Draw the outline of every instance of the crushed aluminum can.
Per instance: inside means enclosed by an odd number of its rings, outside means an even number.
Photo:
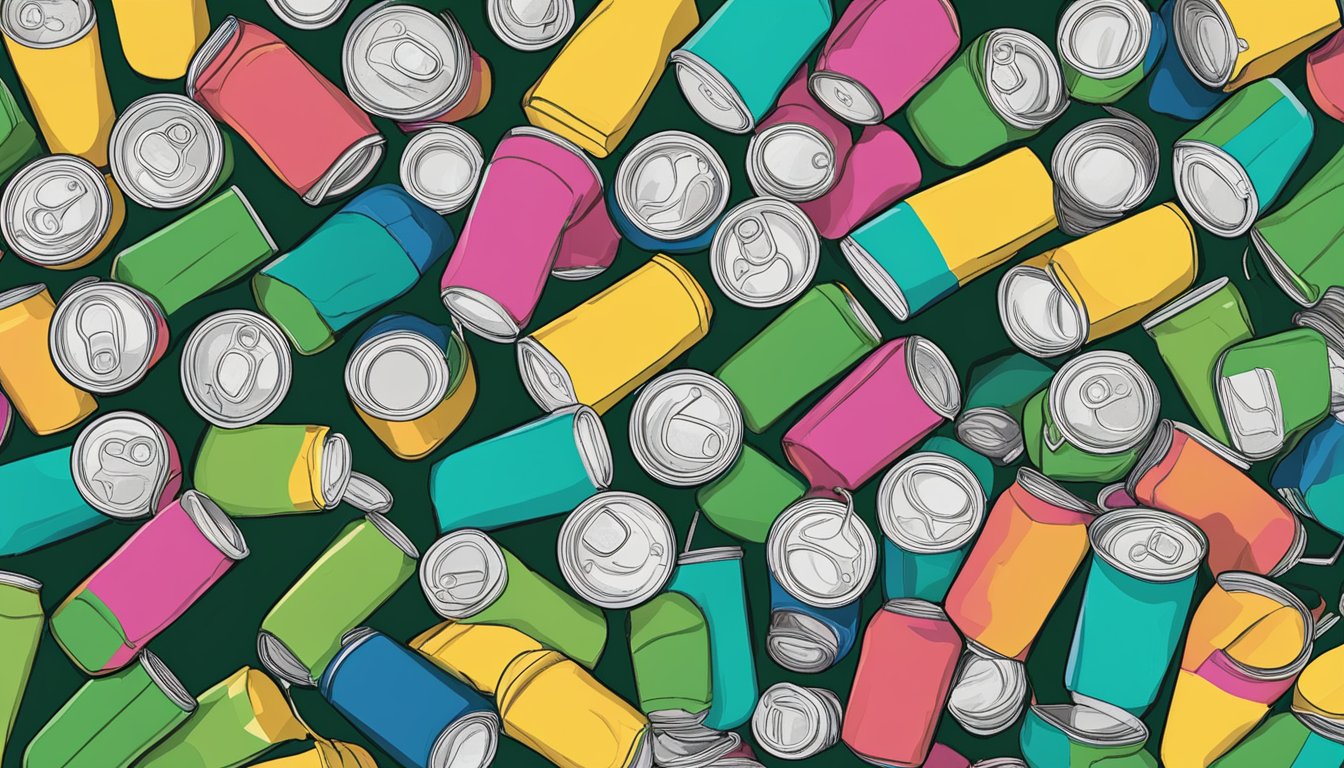
[[[70,467],[76,489],[88,504],[108,516],[119,519],[133,519],[152,515],[176,497],[182,481],[182,463],[175,443],[163,427],[141,414],[129,411],[116,411],[104,415],[84,427],[74,444]]]
[[[764,308],[782,305],[798,297],[811,283],[819,264],[820,242],[815,226],[796,205],[778,198],[758,197],[746,201],[731,209],[722,219],[711,244],[710,265],[715,282],[728,297],[737,303],[752,308]]]
[[[84,390],[100,394],[116,393],[134,386],[163,355],[169,343],[168,321],[159,307],[148,295],[126,285],[90,278],[86,278],[73,284],[61,298],[52,317],[50,333],[50,352],[56,367],[67,380]]]
[[[0,200],[0,231],[9,247],[21,259],[36,266],[65,270],[85,266],[102,253],[120,228],[124,217],[124,203],[120,193],[109,184],[106,176],[86,160],[71,155],[52,155],[38,158],[19,169],[10,179]]]
[[[812,757],[836,744],[839,740],[842,717],[842,707],[837,694],[827,689],[801,686],[788,682],[781,682],[774,685],[762,693],[752,717],[752,731],[757,743],[769,754],[786,760],[800,760]]]
[[[986,736],[1002,732],[1019,719],[1027,704],[1029,685],[1025,665],[1020,661],[1003,657],[976,644],[969,640],[959,663],[948,699],[947,710],[962,728],[975,735]]]
[[[482,173],[484,160],[480,144],[470,133],[454,125],[432,126],[416,133],[404,149],[399,166],[400,179],[403,187],[415,198],[440,214],[449,214],[461,209],[471,201]]]
[[[1059,227],[1066,235],[1081,236],[1097,230],[1121,218],[1144,202],[1154,190],[1160,165],[1159,145],[1151,129],[1135,117],[1117,109],[1106,107],[1109,116],[1089,121],[1074,128],[1056,145],[1051,160],[1051,172],[1055,181],[1054,200]]]
[[[136,100],[120,115],[112,130],[109,153],[112,174],[122,192],[137,203],[148,208],[171,209],[184,207],[210,194],[231,171],[233,163],[231,142],[225,138],[212,117],[194,101],[178,94],[158,93]]]
[[[261,421],[278,407],[287,395],[292,381],[292,360],[289,345],[279,328],[266,317],[248,310],[227,310],[210,316],[197,325],[184,344],[181,361],[182,389],[190,405],[205,420],[220,427],[231,428],[245,427]]]
[[[513,49],[527,52],[540,50],[555,44],[568,35],[573,27],[576,15],[573,0],[487,0],[487,18],[492,29],[500,40]]]
[[[557,550],[560,569],[569,586],[587,601],[602,608],[617,609],[629,608],[644,602],[663,590],[676,564],[675,534],[665,513],[651,501],[637,494],[617,491],[607,491],[593,496],[578,507],[565,519],[558,536]]]
[[[711,375],[695,370],[680,370],[660,375],[642,388],[631,411],[630,420],[630,447],[641,467],[656,480],[672,486],[700,486],[719,476],[734,464],[742,449],[744,428],[741,410],[733,393],[720,381]]]
[[[845,605],[859,598],[870,584],[875,574],[878,554],[875,538],[864,522],[854,512],[852,499],[846,494],[845,502],[822,498],[806,498],[785,509],[773,523],[766,545],[768,565],[772,574],[786,591],[801,602],[820,608],[832,608]]]
[[[608,193],[608,206],[614,223],[624,237],[643,250],[677,253],[701,250],[708,246],[717,230],[717,224],[727,205],[731,187],[730,175],[719,153],[700,137],[681,131],[663,131],[641,140],[622,159]]]

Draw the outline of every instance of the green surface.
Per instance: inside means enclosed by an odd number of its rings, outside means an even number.
[[[269,423],[326,423],[349,436],[357,469],[386,482],[398,500],[389,517],[424,551],[434,539],[435,525],[427,494],[429,464],[452,451],[540,415],[519,381],[512,347],[468,338],[482,386],[474,409],[458,433],[423,461],[408,463],[393,457],[359,420],[346,399],[341,375],[351,346],[377,315],[348,328],[332,348],[311,357],[295,357],[294,389]],[[270,607],[356,512],[345,505],[323,514],[239,521],[252,552],[151,646],[194,695],[256,659],[255,630]],[[858,296],[888,338],[918,332],[941,345],[963,378],[974,362],[1010,347],[997,318],[995,294],[1002,268],[972,283],[909,323],[897,323],[861,285],[832,243],[826,243],[816,282],[841,280]],[[172,341],[167,355],[138,387],[120,396],[100,398],[100,413],[126,408],[145,411],[168,427],[189,465],[207,425],[187,406],[177,378],[183,339],[198,320],[227,307],[255,307],[246,282],[192,303],[171,317]],[[461,123],[482,141],[487,156],[505,130],[524,123],[519,99],[559,49],[517,53],[495,39],[485,18],[485,0],[426,0],[428,8],[450,8],[495,70],[495,95],[484,113]],[[734,204],[751,196],[743,164],[748,139],[707,128],[686,106],[670,72],[665,74],[624,144],[598,166],[609,181],[625,151],[650,133],[675,128],[703,136],[719,149],[732,173]],[[48,612],[133,531],[135,524],[111,523],[40,552],[4,559],[0,567],[41,578]],[[250,149],[238,141],[232,182],[244,190],[283,251],[292,247],[341,204],[310,208],[275,178]],[[1252,281],[1241,274],[1247,237],[1225,242],[1200,231],[1200,283],[1229,274],[1245,295],[1257,330],[1264,335],[1287,328],[1294,308],[1256,264]],[[24,745],[85,680],[46,634],[3,764],[17,766]],[[706,257],[700,253],[680,257],[706,288],[716,308],[711,335],[676,363],[713,371],[778,313],[735,306],[714,286]],[[830,672],[816,675],[789,674],[768,659],[764,645],[769,595],[763,546],[747,544],[745,559],[761,688],[783,680],[835,689],[843,702],[859,656],[856,651]],[[339,22],[325,30],[303,32],[282,25],[262,0],[214,0],[212,10],[217,17],[233,11],[282,35],[321,72],[340,83],[339,51],[345,28],[369,0],[354,0]],[[603,416],[616,458],[614,488],[645,493],[665,508],[680,534],[686,533],[694,507],[694,490],[663,488],[642,473],[626,444],[631,397]],[[181,215],[129,205],[128,222],[110,251],[85,270],[49,273],[9,255],[0,260],[0,288],[45,280],[57,295],[81,276],[108,274],[114,253]],[[1080,568],[1027,664],[1038,700],[1064,702],[1063,673],[1082,585]],[[995,26],[1020,26],[1053,43],[1058,3],[957,0],[964,42]],[[182,81],[167,83],[139,78],[124,62],[109,1],[95,0],[114,99],[121,106],[154,91],[182,92]],[[547,322],[646,262],[648,255],[624,243],[617,262],[607,273],[587,282],[549,281],[533,325]],[[1280,74],[1317,120],[1317,138],[1305,164],[1280,199],[1286,199],[1340,148],[1344,128],[1311,105],[1300,57]],[[500,542],[536,570],[562,585],[553,544],[563,516],[496,533]],[[1094,346],[1126,350],[1150,371],[1161,390],[1163,415],[1183,421],[1194,421],[1151,342],[1137,326]],[[371,618],[370,624],[404,641],[437,621],[413,579]],[[1147,82],[1117,104],[1149,122],[1164,147],[1162,175],[1148,206],[1173,198],[1168,149],[1191,124],[1153,115],[1146,107]],[[596,671],[598,677],[633,702],[635,693],[626,644],[626,611],[608,612],[612,638]],[[945,716],[937,737],[973,758],[1018,754],[1016,728],[992,738],[972,737]],[[295,694],[305,718],[325,736],[368,743],[312,690]],[[409,294],[385,308],[447,321],[437,294],[442,258]],[[3,462],[73,443],[77,430],[37,439],[20,422],[0,453]],[[1074,103],[1062,118],[1029,143],[1044,159],[1070,127],[1104,114],[1099,107]],[[1333,604],[1339,597],[1339,569],[1298,569],[1281,581],[1311,584]],[[397,181],[397,160],[406,140],[389,120],[374,119],[390,144],[374,183]],[[779,439],[820,392],[750,441],[782,463]],[[496,765],[518,768],[549,764],[507,737],[500,744]],[[840,745],[809,761],[817,766],[860,766],[861,762]],[[1338,542],[1310,521],[1309,555],[1329,553]],[[873,508],[876,478],[857,493],[858,508],[876,532]],[[1170,674],[1161,699],[1146,721],[1158,739],[1174,676]],[[916,148],[928,184],[953,175]],[[727,536],[702,523],[695,538],[698,546],[733,543]],[[1068,238],[1055,232],[1025,250],[1028,256],[1058,245]],[[865,597],[864,616],[872,615],[881,601],[880,578]],[[19,89],[7,56],[0,55],[0,75],[18,93]],[[1330,648],[1344,640],[1344,626],[1325,634],[1317,647]],[[900,114],[889,122],[914,143],[909,126]],[[998,491],[1011,481],[1012,469],[997,469]],[[720,3],[699,0],[702,20]],[[1255,467],[1256,479],[1267,482],[1268,462]],[[592,0],[576,0],[580,19],[593,5]],[[448,217],[459,232],[466,215],[461,212]],[[967,210],[964,224],[974,226],[976,211]],[[386,755],[375,753],[382,766],[395,765]],[[767,766],[787,764],[761,754]],[[300,751],[290,744],[271,755]],[[1203,573],[1200,594],[1211,580]]]

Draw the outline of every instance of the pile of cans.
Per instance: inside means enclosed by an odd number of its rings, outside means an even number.
[[[1066,0],[1052,41],[1008,26],[968,37],[952,0],[599,0],[584,16],[571,0],[491,0],[460,15],[398,0],[267,0],[274,14],[255,20],[209,12],[205,0],[110,2],[126,63],[164,90],[114,106],[94,0],[0,0],[0,29],[27,106],[0,82],[0,231],[13,257],[44,270],[89,270],[57,296],[43,283],[0,285],[0,443],[15,424],[72,442],[0,462],[0,556],[20,558],[116,520],[131,532],[102,563],[65,563],[87,576],[50,610],[31,575],[0,570],[0,725],[7,743],[45,636],[89,679],[25,745],[4,747],[27,768],[208,766],[486,768],[507,736],[561,768],[749,768],[783,760],[849,760],[903,767],[1320,768],[1344,764],[1344,649],[1323,647],[1337,600],[1297,585],[1294,570],[1335,565],[1344,544],[1344,280],[1344,149],[1308,178],[1300,171],[1322,119],[1344,120],[1344,34],[1337,0]],[[191,692],[149,647],[217,583],[250,560],[243,529],[259,518],[322,514],[344,503],[359,511],[287,589],[268,596],[251,658],[209,690]],[[1003,341],[991,356],[958,369],[958,334],[889,332],[995,269]],[[99,405],[144,383],[174,345],[174,314],[244,279],[253,301],[200,318],[179,344],[181,393],[202,422],[170,423],[161,414]],[[1257,329],[1237,282],[1201,279],[1200,243],[1245,237],[1269,282],[1300,307],[1287,330]],[[284,402],[335,382],[295,380],[296,360],[347,344],[343,383],[361,434],[271,420]],[[245,151],[324,218],[299,242],[278,243],[232,172]],[[468,32],[524,53],[559,47],[527,92],[503,94]],[[367,470],[364,429],[429,487],[430,510],[394,512],[393,492]],[[455,440],[479,395],[517,380],[532,402],[483,440]],[[660,130],[626,141],[656,86],[677,91],[704,131]],[[726,301],[761,315],[753,330],[714,328],[733,352],[711,372],[686,365]],[[1062,682],[1027,675],[1046,623],[1076,609]],[[338,22],[345,26],[337,84],[286,41]],[[432,619],[413,637],[379,630],[378,609],[417,584]],[[294,703],[308,687],[359,733],[362,744],[320,736]],[[612,269],[621,275],[549,320],[538,313],[552,280],[587,281]],[[526,535],[555,537],[556,569],[514,555],[503,531],[549,520]],[[495,138],[458,123],[520,95],[524,123]],[[136,208],[175,211],[173,220],[135,243],[117,239]],[[440,274],[435,312],[405,313],[394,306],[430,273]],[[1047,151],[1036,138],[1077,104],[1100,105]],[[1170,148],[1121,99],[1187,124]],[[395,184],[368,184],[389,153],[388,131],[406,134]],[[471,351],[511,344],[517,372],[478,363]],[[976,737],[1016,734],[1014,754],[992,756],[953,728]],[[628,661],[634,687],[602,679],[612,648]],[[1303,65],[1313,108],[1274,75]],[[401,528],[418,513],[438,536],[419,545]],[[1151,202],[1168,156],[1176,198]],[[624,446],[651,483],[618,474]],[[185,462],[172,435],[194,430],[196,453]],[[744,157],[724,158],[725,134],[743,134]],[[750,602],[748,584],[768,584],[768,606]],[[1093,344],[1130,329],[1138,345]],[[739,168],[752,194],[731,194]]]

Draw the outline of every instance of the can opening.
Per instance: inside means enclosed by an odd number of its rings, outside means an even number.
[[[1142,722],[1125,711],[1111,705],[1074,694],[1075,704],[1032,705],[1032,710],[1036,715],[1065,734],[1071,741],[1100,747],[1116,747],[1140,744],[1148,739],[1148,730]]]
[[[670,241],[690,239],[707,231],[725,210],[729,198],[730,177],[721,157],[711,146],[698,137],[681,131],[664,131],[644,139],[627,154],[618,168],[613,189],[620,212],[641,231],[653,238]]]
[[[420,560],[419,577],[423,593],[433,609],[443,617],[453,619],[466,619],[483,611],[503,594],[508,582],[507,561],[501,548],[486,533],[473,529],[465,529],[446,534],[433,544]]]
[[[1241,48],[1234,27],[1218,0],[1176,0],[1173,12],[1172,28],[1177,48],[1185,64],[1198,80],[1209,88],[1222,89],[1230,80]]]
[[[748,144],[746,170],[750,183],[758,194],[769,195],[793,202],[802,202],[818,199],[833,187],[839,174],[839,159],[834,148],[826,137],[814,127],[803,123],[779,123],[756,134]]]
[[[263,629],[258,632],[257,649],[259,660],[271,673],[292,684],[310,687],[314,686],[316,681],[312,678],[310,670],[289,648],[285,643],[269,631]]]
[[[366,519],[390,542],[412,560],[417,560],[420,556],[418,549],[410,539],[385,516],[376,512],[366,513]]]
[[[934,620],[947,620],[947,615],[940,605],[916,598],[897,598],[888,600],[881,606],[882,610],[901,615]]]
[[[488,19],[493,31],[507,46],[522,51],[534,51],[548,47],[568,35],[575,21],[575,11],[571,0],[547,0],[543,2],[519,2],[515,0],[490,0],[487,4]]]
[[[205,495],[195,490],[188,490],[183,493],[179,502],[184,510],[205,537],[228,558],[235,561],[246,558],[250,552],[241,531],[236,524],[221,508]]]
[[[455,319],[472,331],[488,340],[505,343],[516,340],[521,330],[519,325],[497,300],[483,293],[470,288],[450,286],[443,289],[440,299]]]
[[[109,157],[112,173],[121,191],[136,202],[146,207],[168,209],[182,207],[204,196],[220,179],[226,152],[222,135],[217,125],[206,111],[192,100],[177,94],[160,93],[144,97],[131,104],[117,119],[111,132]]]
[[[320,464],[320,478],[324,507],[328,509],[333,508],[341,502],[352,473],[352,460],[350,447],[347,438],[339,433],[329,431],[323,443]]]
[[[830,668],[836,661],[839,650],[839,642],[829,625],[801,611],[785,610],[776,610],[771,612],[766,644],[769,656],[782,667],[788,670],[805,674],[818,673]]]
[[[960,725],[971,734],[986,736],[1001,732],[1015,722],[1025,708],[1028,694],[1028,682],[1024,665],[1020,662],[972,646],[962,654],[949,696],[947,708]]]
[[[1034,357],[1054,357],[1077,349],[1084,343],[1088,326],[1085,308],[1075,302],[1072,296],[1061,288],[1051,273],[1039,267],[1020,265],[1009,270],[1001,280],[998,292],[999,312],[1004,329],[1015,345]]]
[[[436,14],[419,7],[395,2],[383,2],[370,7],[356,17],[345,35],[341,56],[344,79],[351,98],[365,111],[390,119],[407,122],[433,119],[453,109],[469,91],[472,74],[471,47],[464,32],[450,13]]]
[[[1061,192],[1092,216],[1109,219],[1137,207],[1153,192],[1160,162],[1158,142],[1149,127],[1126,115],[1096,119],[1076,127],[1059,142],[1052,155],[1052,173]]]
[[[139,662],[152,682],[156,685],[167,698],[184,711],[189,713],[194,711],[197,707],[197,700],[189,694],[181,682],[157,656],[148,650],[142,650],[139,654]]]
[[[385,138],[378,134],[374,134],[358,141],[345,151],[341,156],[318,180],[302,198],[309,205],[319,205],[352,190],[361,184],[377,167],[385,151]]]
[[[1012,463],[1023,451],[1025,447],[1021,426],[1009,413],[996,408],[984,407],[962,412],[956,420],[955,430],[957,439],[974,450],[1002,465]]]
[[[371,477],[358,472],[352,472],[349,482],[343,495],[343,500],[363,512],[384,515],[392,510],[394,500],[392,493],[381,483]]]
[[[1067,510],[1090,515],[1099,515],[1101,511],[1097,506],[1078,497],[1054,481],[1037,471],[1028,467],[1023,467],[1018,470],[1016,482],[1021,488],[1035,497],[1047,503]]]
[[[863,125],[870,125],[880,123],[884,116],[884,110],[866,86],[850,77],[836,72],[824,71],[816,71],[809,77],[809,88],[814,97],[828,109],[846,121]]]
[[[399,422],[412,421],[433,411],[447,395],[452,375],[443,349],[426,337],[412,331],[393,331],[373,337],[353,351],[345,370],[345,382],[348,394],[359,408],[375,418]]]
[[[1079,0],[1068,7],[1060,21],[1057,40],[1059,53],[1071,66],[1088,76],[1100,79],[1109,79],[1124,75],[1144,61],[1152,34],[1152,19],[1149,9],[1137,0]]]
[[[484,166],[484,158],[478,141],[463,129],[450,125],[443,125],[422,130],[413,137],[404,149],[399,166],[399,173],[403,186],[418,200],[443,215],[459,210],[471,200]]]
[[[881,341],[882,337],[881,331],[858,299],[841,283],[834,284],[843,292],[846,304],[853,315],[855,320],[872,342],[877,343]]]
[[[907,368],[911,382],[923,401],[933,410],[946,419],[954,419],[961,407],[961,392],[956,370],[941,348],[930,340],[920,336],[910,336],[907,341],[906,358]]]
[[[1089,540],[1096,555],[1123,573],[1152,582],[1179,581],[1192,575],[1197,571],[1208,549],[1207,538],[1198,527],[1178,516],[1149,509],[1131,508],[1105,512],[1089,526]]]
[[[784,759],[803,759],[811,757],[833,745],[838,740],[840,728],[840,705],[834,693],[823,689],[807,688],[786,682],[774,684],[762,694],[752,716],[752,730],[758,744],[772,755]]]
[[[604,188],[601,174],[594,162],[585,151],[573,142],[551,131],[533,126],[527,125],[510,129],[504,137],[530,137],[540,139],[561,148],[570,153],[583,162],[591,174],[598,189]]]
[[[431,748],[428,761],[429,768],[484,768],[493,762],[498,740],[499,716],[493,712],[471,712],[453,721],[437,738]]]
[[[879,524],[885,536],[906,550],[919,553],[936,553],[953,551],[969,542],[979,530],[986,511],[987,496],[977,477],[963,462],[943,454],[923,450],[903,458],[884,475],[878,490],[877,512]]]
[[[519,339],[516,345],[520,376],[527,391],[534,401],[545,410],[552,412],[568,406],[578,404],[577,398],[570,375],[562,363],[549,352],[542,344],[531,337]]]
[[[1064,88],[1062,73],[1054,54],[1044,42],[1030,33],[1015,29],[995,29],[986,34],[983,65],[985,88],[991,104],[1000,118],[1010,125],[1021,130],[1034,131],[1053,121],[1066,109],[1069,102]]]
[[[706,122],[713,126],[730,133],[741,134],[751,131],[755,126],[755,118],[732,83],[699,56],[683,48],[673,52],[668,60],[674,65],[679,87],[692,109]]]
[[[1173,160],[1173,180],[1181,206],[1200,224],[1214,234],[1227,239],[1247,233],[1259,213],[1258,194],[1246,169],[1221,147],[1202,142],[1181,140],[1175,145]]]

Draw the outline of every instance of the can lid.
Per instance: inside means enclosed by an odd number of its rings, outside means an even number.
[[[167,330],[162,313],[150,298],[130,286],[86,277],[71,286],[57,304],[51,321],[49,343],[52,359],[61,374],[79,388],[98,394],[116,393],[131,387],[142,379],[154,361],[161,334]]]
[[[793,760],[811,757],[833,745],[839,738],[842,715],[840,702],[834,693],[825,689],[805,687],[788,682],[780,682],[762,692],[752,716],[752,731],[757,743],[768,753],[779,758]]]
[[[614,468],[610,446],[604,426],[600,418],[593,409],[585,405],[577,405],[572,407],[574,414],[574,432],[575,444],[582,463],[594,487],[602,489],[609,487],[612,481]]]
[[[446,113],[460,102],[468,91],[472,74],[471,49],[465,34],[452,15],[446,12],[439,15],[412,5],[386,0],[364,10],[352,23],[345,37],[342,52],[342,69],[350,96],[364,110],[376,115],[400,121],[428,120]]]
[[[134,201],[146,207],[166,209],[183,207],[200,198],[212,189],[222,173],[225,153],[222,134],[211,116],[192,100],[178,94],[158,93],[144,97],[134,102],[121,113],[112,129],[109,154],[112,173],[122,191]]]
[[[104,415],[84,427],[77,438],[72,451],[72,475],[76,487],[87,503],[102,513],[118,519],[133,519],[153,514],[168,481],[174,450],[161,426],[141,414],[129,411],[116,411]]]
[[[42,584],[38,579],[25,575],[13,572],[5,571],[0,571],[0,584],[12,586],[32,592],[37,592],[41,589]]]
[[[502,549],[484,532],[474,529],[461,529],[441,536],[424,554],[419,565],[419,578],[422,590],[432,608],[443,617],[453,619],[466,619],[483,611],[503,594],[508,582],[507,564]]]
[[[200,322],[185,341],[181,361],[181,378],[184,394],[195,411],[211,424],[227,428],[239,428],[257,423],[273,412],[285,398],[292,382],[292,360],[290,346],[278,326],[268,318],[255,312],[239,309],[219,312]]]
[[[91,0],[31,0],[25,1],[6,0],[0,10],[0,28],[6,36],[27,47],[43,49],[62,47],[84,36],[96,23],[96,13]]]
[[[733,393],[715,377],[698,370],[683,369],[659,375],[642,388],[631,411],[629,423],[630,447],[641,467],[656,480],[672,486],[696,486],[705,484],[729,469],[740,455],[743,442],[744,425],[741,410]]]
[[[879,524],[885,536],[902,548],[912,552],[925,553],[949,552],[965,545],[975,536],[984,520],[987,504],[986,492],[972,470],[956,458],[935,452],[925,451],[908,455],[891,468],[884,476],[878,489],[877,514]]]
[[[796,610],[773,610],[770,615],[770,623],[766,640],[767,653],[777,664],[788,670],[805,674],[817,673],[830,668],[836,662],[839,651],[839,641],[831,626],[804,612]]]
[[[427,768],[484,768],[492,763],[497,748],[500,719],[494,711],[476,711],[461,716],[452,721],[437,737],[431,748],[427,764]]]
[[[704,232],[717,221],[727,206],[731,185],[729,172],[718,152],[701,138],[682,131],[663,131],[643,139],[626,154],[617,170],[613,188],[618,208],[636,228],[653,238],[670,241],[690,239]]]
[[[430,339],[414,331],[398,329],[379,334],[361,343],[351,354],[345,369],[345,387],[350,398],[359,409],[378,419],[400,422],[412,421],[426,415],[438,407],[447,395],[452,376],[444,349]]]
[[[1024,663],[994,654],[972,645],[962,654],[948,701],[948,710],[964,729],[976,735],[986,736],[1000,732],[1017,720],[1025,708],[1028,696],[1028,681]]]
[[[992,407],[978,407],[961,412],[956,419],[955,428],[956,438],[965,445],[1003,465],[1009,464],[1022,454],[1025,446],[1021,426],[1011,414],[1001,409]]]
[[[786,122],[773,125],[758,133],[750,140],[747,151],[746,168],[750,184],[757,194],[773,196],[793,202],[802,202],[818,199],[833,187],[838,177],[841,160],[828,139],[816,128],[807,124]]]
[[[813,73],[809,79],[809,88],[814,97],[831,111],[846,121],[863,125],[868,125],[880,123],[884,116],[884,110],[866,86],[849,76],[836,72],[820,70]]]
[[[1123,453],[1141,444],[1151,435],[1159,416],[1160,396],[1155,384],[1142,367],[1126,353],[1108,350],[1098,350],[1078,355],[1069,361],[1053,376],[1048,395],[1050,416],[1064,439],[1086,452],[1103,455]]]
[[[1214,89],[1221,89],[1230,81],[1240,51],[1245,49],[1246,43],[1238,38],[1232,22],[1218,0],[1176,0],[1173,11],[1172,26],[1176,47],[1188,69],[1205,86]]]
[[[1152,34],[1152,18],[1150,10],[1138,0],[1075,0],[1064,12],[1060,20],[1057,35],[1057,48],[1062,58],[1077,70],[1088,76],[1099,79],[1112,79],[1128,73],[1144,61]]]
[[[87,255],[102,239],[111,225],[114,204],[110,188],[104,175],[88,161],[72,155],[52,155],[38,158],[19,169],[9,181],[0,200],[0,228],[6,241],[17,256],[38,266],[51,267],[72,263]],[[16,7],[17,3],[7,3],[6,8]]]
[[[1032,704],[1033,713],[1062,732],[1073,742],[1100,747],[1115,747],[1141,744],[1148,739],[1148,729],[1138,718],[1116,706],[1074,693],[1074,704]]]
[[[833,608],[845,605],[860,597],[870,584],[876,570],[877,548],[873,534],[853,510],[852,504],[824,498],[805,498],[786,508],[772,524],[767,540],[767,561],[771,574],[788,593],[803,603],[819,608]]]
[[[262,629],[258,631],[257,646],[258,657],[264,667],[275,676],[290,684],[310,687],[316,684],[309,669],[285,643],[285,642],[269,631]]]
[[[660,592],[670,577],[676,562],[675,534],[666,514],[650,500],[638,494],[618,491],[609,491],[595,494],[572,511],[562,525],[557,540],[559,568],[570,587],[587,601],[603,608],[616,609],[629,608],[644,602]]]
[[[1071,204],[1065,209],[1081,208],[1077,218],[1086,220],[1086,231],[1093,231],[1141,204],[1154,190],[1160,164],[1159,145],[1150,127],[1133,116],[1108,108],[1110,115],[1083,123],[1073,129],[1056,145],[1051,157],[1051,169],[1057,192],[1066,196]]]
[[[711,242],[710,265],[715,282],[730,299],[745,306],[759,308],[778,306],[797,298],[810,284],[817,270],[820,254],[820,238],[811,220],[793,203],[775,197],[757,197],[736,205],[722,219]]]
[[[246,558],[250,552],[241,531],[231,518],[214,502],[207,496],[195,490],[186,490],[178,500],[185,512],[205,537],[228,558],[235,561]]]
[[[897,319],[901,321],[908,320],[911,314],[909,303],[901,287],[892,276],[867,249],[852,236],[847,236],[839,241],[840,251],[865,287],[876,296],[881,304]]]
[[[516,351],[520,375],[526,390],[538,405],[549,412],[577,404],[577,397],[571,377],[563,364],[535,338],[530,336],[517,340]]]
[[[384,515],[391,511],[394,501],[391,491],[378,481],[373,478],[358,472],[352,472],[342,499],[364,513],[376,513]]]
[[[1176,143],[1173,152],[1173,180],[1181,207],[1203,227],[1216,235],[1226,238],[1239,237],[1250,229],[1260,212],[1260,204],[1255,186],[1246,168],[1223,148],[1209,143],[1182,139]]]
[[[402,185],[415,198],[440,214],[448,214],[461,209],[471,200],[482,172],[484,160],[479,142],[469,133],[455,125],[440,125],[418,131],[404,148],[399,167],[399,172]]]
[[[692,109],[706,122],[713,126],[730,133],[741,134],[751,131],[755,126],[756,119],[734,85],[710,64],[692,52],[683,48],[674,51],[668,59],[674,66],[679,87]]]
[[[1089,325],[1086,309],[1061,287],[1051,272],[1036,266],[1019,265],[1010,269],[1001,279],[998,289],[998,303],[1001,322],[1011,341],[1022,350],[1035,357],[1054,357],[1077,349],[1082,346],[1088,333]]]
[[[991,104],[1002,120],[1021,130],[1037,130],[1059,117],[1069,104],[1059,64],[1052,50],[1036,36],[1023,30],[1002,27],[984,34],[984,85]]]
[[[290,26],[305,30],[319,29],[334,23],[348,6],[349,0],[267,0],[268,4],[280,19]]]
[[[1101,511],[1096,505],[1078,497],[1053,480],[1036,470],[1025,466],[1018,469],[1015,482],[1024,490],[1033,496],[1053,506],[1087,515],[1098,515]]]
[[[347,438],[342,434],[329,430],[322,446],[320,479],[325,506],[328,510],[338,505],[342,499],[352,474],[352,460],[350,447]]]
[[[1103,513],[1089,527],[1088,536],[1095,554],[1123,573],[1151,582],[1178,581],[1196,572],[1208,549],[1208,539],[1197,526],[1175,515],[1143,508],[1124,508]]]
[[[190,695],[180,681],[158,657],[147,649],[139,652],[138,661],[150,679],[170,701],[186,712],[193,712],[197,706],[197,700]]]
[[[477,290],[460,286],[449,286],[442,289],[441,300],[456,321],[478,335],[495,342],[508,343],[515,341],[521,331],[521,326],[509,313],[498,300]]]
[[[945,419],[954,419],[961,407],[961,391],[956,371],[942,349],[935,343],[925,337],[911,335],[906,340],[906,362],[911,382],[925,404]]]
[[[534,51],[549,47],[568,35],[575,22],[575,11],[572,0],[489,0],[487,4],[488,19],[492,29],[500,40],[515,50]]]

